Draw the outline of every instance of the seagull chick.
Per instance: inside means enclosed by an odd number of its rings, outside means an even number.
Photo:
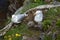
[[[41,10],[37,10],[35,14],[34,20],[35,22],[40,23],[43,19],[43,14]]]
[[[21,23],[21,21],[28,15],[26,14],[13,14],[12,17],[11,21],[14,23]]]

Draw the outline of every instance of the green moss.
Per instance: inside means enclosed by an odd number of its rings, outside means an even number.
[[[56,25],[59,29],[60,27],[60,18],[58,21],[57,19]]]
[[[52,36],[50,35],[51,36],[46,36],[45,35],[44,40],[52,40]]]
[[[58,34],[56,40],[60,40],[60,34]]]

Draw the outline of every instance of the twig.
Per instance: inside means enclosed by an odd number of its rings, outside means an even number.
[[[34,8],[32,8],[26,11],[25,13],[26,13],[32,10],[37,9],[43,9],[47,8],[47,9],[56,7],[60,7],[60,5],[41,5],[39,6],[38,6]]]
[[[0,30],[0,36],[6,35],[5,34],[11,27],[13,23],[11,21],[9,24],[4,27],[4,28]]]

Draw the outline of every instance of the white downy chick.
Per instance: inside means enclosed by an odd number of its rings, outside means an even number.
[[[21,21],[26,17],[24,16],[29,16],[26,14],[13,14],[12,17],[11,21],[14,23],[21,23]]]
[[[40,23],[43,19],[43,14],[41,10],[37,10],[35,14],[34,20],[35,22]]]

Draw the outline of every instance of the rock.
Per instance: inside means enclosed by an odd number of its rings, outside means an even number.
[[[38,40],[38,38],[36,36],[32,37],[27,36],[23,36],[23,39],[21,40]]]
[[[30,27],[34,26],[34,22],[32,21],[30,21],[26,24]]]
[[[38,25],[34,25],[34,27],[39,28],[39,30],[42,30],[42,24],[36,24]]]
[[[39,40],[44,40],[45,34],[46,33],[41,33],[40,36]]]
[[[29,38],[27,36],[23,36],[23,39],[21,40],[25,40]]]
[[[52,39],[55,40],[56,40],[57,36],[57,33],[55,31],[52,35]]]

